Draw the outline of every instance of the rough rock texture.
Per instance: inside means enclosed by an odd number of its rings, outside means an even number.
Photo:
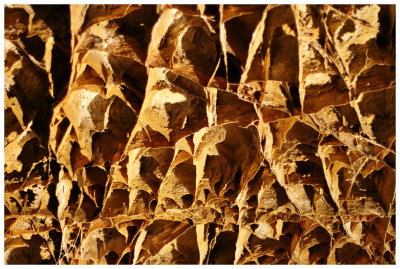
[[[5,8],[5,263],[107,264],[395,264],[395,7],[387,5],[270,5],[264,6],[206,5],[95,5],[47,6],[9,5]]]

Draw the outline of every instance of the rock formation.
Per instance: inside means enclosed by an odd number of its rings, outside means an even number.
[[[5,254],[7,264],[383,264],[395,264],[395,5],[188,5],[5,5],[5,153]]]

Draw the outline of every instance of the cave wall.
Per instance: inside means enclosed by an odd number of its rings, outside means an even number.
[[[19,264],[395,264],[395,5],[5,5],[4,173],[5,231],[5,264]]]

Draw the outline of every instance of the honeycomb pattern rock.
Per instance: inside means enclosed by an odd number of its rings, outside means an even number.
[[[4,139],[5,167],[5,263],[10,264],[395,264],[395,5],[5,5],[5,132]]]

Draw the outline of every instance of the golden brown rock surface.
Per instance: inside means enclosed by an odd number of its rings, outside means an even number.
[[[101,264],[395,264],[395,7],[387,5],[270,5],[264,6],[206,5],[91,5],[51,6],[5,5],[5,263]]]

